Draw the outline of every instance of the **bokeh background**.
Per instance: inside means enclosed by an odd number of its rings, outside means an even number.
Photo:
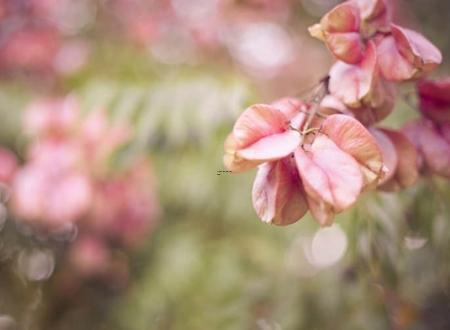
[[[20,168],[30,163],[29,147],[42,141],[29,133],[23,123],[31,106],[40,100],[67,97],[77,100],[81,119],[101,108],[109,126],[126,125],[129,134],[126,143],[115,145],[102,169],[92,174],[103,187],[113,186],[100,201],[101,210],[108,209],[108,226],[90,226],[90,217],[58,231],[42,230],[10,209],[8,184],[1,185],[0,231],[0,329],[138,329],[259,329],[263,330],[316,329],[450,329],[450,190],[448,182],[434,178],[420,181],[417,186],[398,194],[368,193],[356,207],[338,217],[334,226],[322,230],[309,216],[290,227],[274,227],[259,222],[251,206],[251,189],[254,172],[237,175],[222,173],[223,142],[235,119],[249,104],[270,101],[283,96],[302,96],[326,74],[333,60],[324,45],[308,36],[307,28],[340,1],[325,0],[0,0],[0,145],[15,154]],[[422,32],[442,50],[445,59],[436,76],[448,75],[450,62],[450,2],[446,0],[395,0],[397,21]],[[392,128],[417,115],[410,105],[414,84],[401,87],[407,98],[399,98],[396,110],[384,123]],[[37,189],[40,200],[64,210],[77,195],[70,189],[67,199],[50,200],[50,196]],[[144,159],[144,176],[135,175],[128,159]],[[110,137],[105,129],[94,143],[99,146],[108,145]],[[145,212],[130,215],[127,205],[145,206]],[[122,223],[117,232],[104,234],[115,223]],[[134,234],[123,240],[121,235],[128,229]],[[48,192],[59,182],[50,182]],[[139,193],[122,193],[136,188]]]

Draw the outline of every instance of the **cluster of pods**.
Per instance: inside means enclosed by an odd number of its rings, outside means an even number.
[[[224,162],[227,169],[237,173],[258,166],[252,193],[253,205],[260,219],[265,222],[280,225],[292,224],[302,218],[308,211],[322,226],[331,225],[336,214],[349,209],[363,192],[373,189],[396,191],[413,185],[421,173],[431,173],[449,178],[450,160],[450,82],[447,78],[436,81],[425,80],[424,76],[438,66],[442,60],[441,52],[422,35],[392,23],[392,11],[387,0],[350,0],[337,6],[325,15],[320,22],[309,29],[311,35],[323,41],[337,60],[321,84],[323,89],[315,92],[311,101],[303,101],[296,98],[284,98],[269,104],[258,104],[251,106],[242,113],[225,142]],[[396,83],[417,79],[422,117],[399,130],[377,127],[377,123],[388,116],[395,109]]]

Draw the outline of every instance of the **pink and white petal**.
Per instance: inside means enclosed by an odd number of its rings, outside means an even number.
[[[282,133],[269,136],[263,138],[246,148],[237,151],[236,153],[238,157],[252,161],[271,161],[286,157],[294,151],[299,145],[301,141],[301,136],[297,131],[289,130]]]
[[[383,164],[385,169],[384,175],[377,184],[381,185],[391,179],[395,174],[397,168],[398,162],[398,158],[396,150],[394,145],[389,138],[385,133],[378,129],[373,128],[369,130],[375,138],[382,153]]]
[[[269,105],[257,104],[246,109],[237,120],[233,128],[233,133],[236,146],[238,149],[246,147],[256,142],[262,138],[274,134],[281,133],[287,129],[288,124],[288,120],[285,115],[274,107]]]
[[[397,47],[395,40],[392,36],[386,36],[379,42],[377,46],[378,60],[378,64],[381,73],[385,79],[392,81],[403,81],[413,79],[419,70],[415,66],[402,56]]]
[[[379,189],[386,191],[397,191],[401,189],[409,187],[416,183],[419,176],[417,163],[418,163],[417,159],[418,155],[416,150],[412,143],[408,140],[404,134],[400,132],[388,129],[380,129],[390,140],[394,145],[398,158],[398,164],[394,176],[379,187]]]
[[[361,123],[355,119],[345,115],[331,115],[322,123],[321,131],[325,134],[342,150],[354,158],[359,164],[364,180],[364,185],[368,186],[372,185],[378,181],[382,175],[383,165],[383,161],[382,154],[377,142],[367,129]]]
[[[252,199],[254,208],[260,219],[264,222],[279,225],[288,225],[294,223],[304,216],[308,209],[305,197],[301,187],[298,175],[289,158],[282,160],[263,164],[259,166],[252,190]]]
[[[391,24],[391,31],[400,53],[411,63],[416,67],[421,69],[423,72],[427,73],[431,71],[442,62],[442,55],[438,48],[434,45],[422,35],[412,30],[393,24]]]
[[[356,65],[352,65],[339,61],[332,66],[330,70],[330,78],[329,85],[330,93],[338,97],[346,106],[355,107],[361,106],[362,100],[367,97],[371,93],[374,83],[377,59],[377,53],[374,43],[370,41],[367,46],[362,61]]]

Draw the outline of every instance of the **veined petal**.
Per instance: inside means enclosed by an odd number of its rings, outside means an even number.
[[[335,214],[331,205],[320,199],[315,199],[307,195],[307,202],[309,210],[314,219],[316,219],[318,223],[322,226],[328,226],[332,225]]]
[[[378,60],[380,71],[385,79],[393,81],[402,81],[411,79],[415,76],[418,71],[418,69],[412,65],[409,61],[402,56],[398,49],[395,41],[392,36],[386,36],[379,42],[377,46]]]
[[[300,135],[297,131],[289,130],[282,133],[269,136],[263,138],[246,148],[237,151],[236,154],[241,158],[253,161],[270,161],[286,157],[298,147],[301,141]]]
[[[343,151],[330,139],[324,135],[318,135],[312,144],[310,151],[305,151],[301,148],[298,148],[295,153],[296,164],[306,192],[309,196],[315,200],[322,200],[333,207],[334,212],[340,212],[345,210],[355,203],[363,187],[363,178],[358,164],[355,159]]]
[[[361,39],[359,32],[346,32],[344,33],[331,33],[326,35],[325,39],[328,47],[335,57],[349,64],[356,64],[362,60],[364,51],[364,45]]]
[[[396,191],[414,185],[419,176],[417,161],[417,152],[413,145],[406,137],[403,133],[388,129],[378,129],[382,132],[390,139],[396,151],[398,160],[397,166],[393,177],[378,188],[385,191]]]
[[[264,222],[279,225],[288,225],[297,221],[305,215],[308,209],[306,201],[296,169],[292,162],[291,157],[274,162],[266,163],[259,166],[252,190],[252,199],[254,208],[260,219]]]
[[[274,107],[269,105],[257,104],[246,109],[237,120],[233,128],[233,133],[237,149],[244,148],[256,142],[262,138],[274,134],[281,133],[287,129],[288,124],[288,120],[285,115]]]
[[[329,33],[342,32],[358,32],[360,25],[360,13],[358,7],[350,2],[345,2],[335,7],[330,11],[322,18],[320,23],[323,30]]]
[[[224,145],[225,153],[223,159],[224,167],[233,172],[242,172],[250,169],[255,167],[261,163],[257,161],[250,161],[242,158],[237,155],[237,143],[234,137],[233,133],[230,133],[226,139]]]
[[[416,67],[421,69],[425,74],[431,71],[442,62],[442,55],[438,48],[434,45],[422,35],[412,30],[393,24],[391,24],[392,35],[395,40],[400,53],[411,63]]]
[[[364,186],[370,186],[376,183],[382,177],[383,161],[381,151],[375,139],[363,125],[355,119],[345,115],[331,115],[322,123],[321,131],[326,135],[342,150],[354,158],[358,162],[364,178]]]
[[[356,65],[352,65],[339,61],[334,64],[330,70],[330,76],[329,87],[331,94],[336,95],[346,106],[355,107],[361,106],[362,100],[370,94],[374,84],[375,73],[377,60],[377,55],[374,43],[370,41],[367,46],[363,59]]]
[[[391,141],[385,133],[378,129],[373,128],[369,130],[375,138],[382,153],[383,164],[385,169],[385,175],[381,179],[378,184],[381,185],[391,179],[394,175],[397,168],[398,163],[398,159],[397,154],[395,147]]]

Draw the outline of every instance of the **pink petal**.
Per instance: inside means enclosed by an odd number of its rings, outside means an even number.
[[[237,151],[237,155],[242,158],[252,161],[271,161],[286,157],[298,147],[301,141],[300,134],[296,131],[290,130],[283,133],[273,135],[263,138],[255,143],[246,148]]]
[[[361,105],[362,100],[370,94],[373,88],[376,65],[376,50],[373,42],[369,42],[363,59],[358,65],[350,65],[339,61],[334,64],[330,70],[330,76],[329,87],[331,94],[336,96],[346,105],[352,107],[357,107]]]
[[[360,15],[358,7],[348,1],[335,7],[329,12],[321,19],[321,25],[323,30],[329,33],[350,32],[358,32],[360,25]]]
[[[288,124],[288,120],[285,115],[274,107],[269,105],[257,104],[259,105],[254,105],[246,109],[241,115],[236,122],[233,129],[233,134],[236,141],[236,144],[239,149],[244,148],[256,142],[262,138],[274,134],[281,133],[287,129]]]
[[[330,139],[324,135],[318,135],[311,146],[310,151],[305,151],[301,148],[298,148],[295,153],[296,164],[306,192],[308,196],[316,201],[321,200],[333,207],[334,212],[341,212],[353,205],[360,193],[363,185],[363,178],[357,162],[351,156],[344,152]]]
[[[392,9],[388,0],[355,0],[361,12],[361,17],[364,22],[363,22],[362,26],[363,34],[366,38],[371,36],[378,31],[383,32],[388,32],[390,27],[390,23],[392,19]]]
[[[383,161],[381,152],[376,141],[367,129],[358,121],[346,115],[331,115],[322,123],[321,131],[325,134],[342,150],[354,158],[358,163],[364,178],[365,186],[369,186],[377,182],[382,175],[383,165]]]
[[[408,61],[401,55],[397,47],[395,40],[392,36],[383,37],[377,46],[378,60],[379,67],[382,74],[385,79],[393,81],[402,81],[412,79],[416,74],[418,70]]]
[[[356,64],[362,60],[364,51],[364,45],[361,39],[359,32],[348,32],[344,33],[331,33],[326,36],[325,39],[328,47],[335,57],[340,60],[349,64]]]
[[[332,225],[335,214],[332,206],[324,201],[320,199],[315,199],[307,195],[307,202],[310,212],[314,219],[316,219],[321,226],[328,226]]]
[[[260,162],[254,161],[250,161],[242,158],[237,155],[237,143],[232,133],[228,135],[228,136],[224,144],[225,153],[223,159],[224,166],[229,170],[235,172],[242,172],[250,169],[255,167],[260,164]]]
[[[388,191],[397,191],[403,188],[409,187],[416,183],[419,176],[418,167],[417,152],[412,143],[408,140],[404,134],[393,130],[385,129],[378,129],[388,137],[394,146],[398,157],[398,161],[394,176],[379,187],[381,190]]]
[[[438,48],[435,46],[422,35],[412,30],[393,24],[391,24],[391,28],[392,34],[395,40],[400,53],[412,64],[416,67],[420,69],[425,73],[431,72],[434,68],[442,62],[442,55]]]
[[[259,168],[253,186],[252,195],[253,205],[260,219],[265,222],[280,225],[288,225],[294,223],[304,216],[308,209],[306,201],[296,169],[292,163],[291,157],[286,159],[263,164]]]
[[[397,168],[398,163],[398,159],[396,150],[394,145],[385,133],[380,130],[374,128],[370,130],[372,134],[375,138],[382,153],[382,157],[385,170],[385,174],[378,183],[381,185],[391,179],[394,175]]]

